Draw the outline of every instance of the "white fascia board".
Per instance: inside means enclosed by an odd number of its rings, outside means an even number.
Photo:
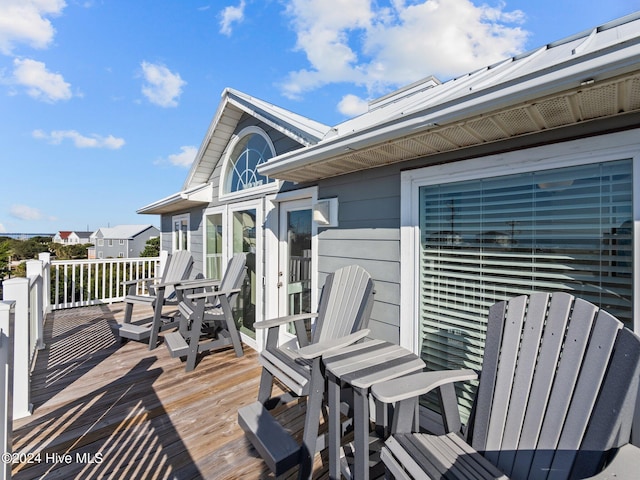
[[[191,188],[171,195],[139,209],[136,213],[141,214],[152,214],[167,213],[192,206],[211,203],[213,196],[213,185],[209,183],[196,186]]]
[[[183,185],[183,191],[189,188],[194,175],[198,168],[201,160],[205,153],[214,134],[216,128],[229,102],[229,95],[230,89],[226,87],[221,95],[221,100],[216,111],[205,136],[200,146],[189,172]]]
[[[325,142],[300,150],[287,153],[275,158],[259,167],[258,173],[278,179],[278,174],[309,166],[317,162],[322,162],[349,151],[361,150],[405,136],[428,131],[432,127],[453,124],[482,114],[496,111],[566,91],[578,90],[583,82],[592,80],[597,83],[627,73],[638,71],[640,63],[640,46],[637,42],[629,46],[619,46],[608,53],[598,52],[590,58],[572,58],[563,64],[554,66],[530,76],[518,79],[476,92],[470,89],[470,94],[405,117],[395,119],[391,122],[341,136],[333,137]]]

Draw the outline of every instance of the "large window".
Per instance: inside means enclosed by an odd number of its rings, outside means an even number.
[[[419,284],[420,349],[428,369],[481,368],[488,307],[497,301],[533,291],[567,291],[599,305],[631,326],[632,316],[632,272],[633,192],[632,159],[608,162],[423,186],[419,188]],[[473,386],[467,386],[458,391],[462,409],[471,408]]]
[[[256,127],[249,127],[241,132],[232,146],[227,161],[224,177],[222,190],[225,195],[265,186],[276,181],[258,173],[257,168],[275,155],[274,147],[266,133]]]

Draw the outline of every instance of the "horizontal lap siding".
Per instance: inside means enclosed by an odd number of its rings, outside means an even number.
[[[320,229],[318,253],[319,284],[322,285],[327,274],[348,264],[357,264],[368,270],[375,282],[375,301],[369,326],[373,337],[399,343],[400,275],[400,234],[399,230],[400,200],[400,185],[398,172],[394,169],[390,172],[386,169],[376,169],[321,181],[319,185],[319,198],[339,197],[339,227]]]

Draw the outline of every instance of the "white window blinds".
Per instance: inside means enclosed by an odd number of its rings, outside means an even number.
[[[611,162],[420,187],[421,278],[420,299],[422,354],[428,369],[481,368],[488,307],[497,301],[532,291],[567,291],[597,304],[630,325],[632,312],[632,160]],[[473,387],[459,390],[460,403],[464,410],[471,406]]]

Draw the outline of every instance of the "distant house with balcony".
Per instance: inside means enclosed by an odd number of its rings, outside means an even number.
[[[149,239],[160,236],[160,231],[155,227],[149,224],[143,225],[121,225],[113,227],[103,227],[99,229],[91,235],[92,242],[95,246],[95,253],[92,252],[91,256],[98,259],[109,258],[130,258],[139,257]]]
[[[52,242],[67,245],[78,245],[92,243],[91,236],[93,232],[89,231],[58,231],[53,237]]]

